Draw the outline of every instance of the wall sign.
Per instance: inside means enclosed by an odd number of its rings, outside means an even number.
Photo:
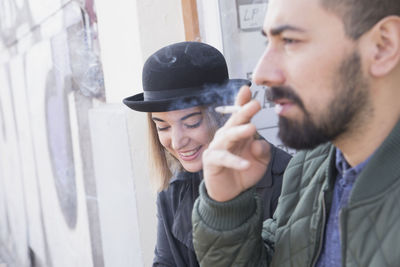
[[[245,31],[258,30],[262,28],[263,23],[267,7],[267,3],[242,3],[238,2],[238,7],[239,27],[240,29]]]

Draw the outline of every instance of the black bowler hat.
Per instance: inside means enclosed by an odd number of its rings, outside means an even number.
[[[164,47],[149,57],[144,65],[142,74],[143,92],[123,99],[123,103],[133,110],[145,112],[161,112],[182,109],[197,106],[216,104],[231,104],[236,93],[241,86],[251,84],[248,80],[242,79],[229,79],[226,62],[223,56],[218,50],[211,46],[203,43],[195,42],[181,42]]]

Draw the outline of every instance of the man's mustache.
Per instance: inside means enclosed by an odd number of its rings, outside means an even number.
[[[268,101],[274,102],[280,99],[287,99],[301,107],[304,111],[304,105],[301,99],[300,98],[291,87],[283,86],[274,86],[272,87],[268,87],[266,91],[266,97]]]

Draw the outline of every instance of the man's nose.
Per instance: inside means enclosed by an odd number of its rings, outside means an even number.
[[[177,128],[172,130],[172,134],[171,138],[172,144],[172,148],[175,150],[179,150],[186,146],[189,141],[189,138],[186,136],[185,131],[186,130],[179,128]]]
[[[284,72],[282,67],[282,63],[278,53],[273,48],[267,47],[263,54],[259,60],[253,74],[253,82],[258,85],[265,86],[277,86],[281,85],[285,83],[285,77]]]

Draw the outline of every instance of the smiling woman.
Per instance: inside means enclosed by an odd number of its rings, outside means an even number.
[[[160,191],[167,188],[169,184],[171,176],[176,173],[183,170],[190,172],[199,172],[202,168],[202,163],[201,158],[203,151],[207,148],[209,143],[213,137],[216,130],[222,125],[226,118],[213,111],[213,106],[199,106],[190,108],[177,110],[166,112],[158,112],[148,113],[148,121],[150,136],[150,162],[153,166],[151,175]]]
[[[211,128],[211,123],[205,115],[205,111],[199,107],[195,107],[186,109],[167,112],[152,113],[152,119],[156,126],[160,143],[173,157],[177,159],[185,170],[192,172],[197,172],[202,169],[201,154],[207,147],[216,129]]]
[[[216,131],[227,120],[227,115],[216,113],[215,106],[231,104],[239,88],[243,85],[250,85],[249,81],[241,79],[229,79],[226,63],[222,54],[216,49],[206,44],[194,42],[182,42],[162,48],[152,55],[145,63],[143,69],[143,88],[144,92],[124,99],[124,103],[129,107],[134,110],[148,113],[151,170],[159,192],[157,199],[158,214],[158,233],[153,266],[199,266],[194,250],[192,240],[192,232],[191,215],[194,202],[199,194],[198,188],[202,179],[202,154],[206,150]],[[271,145],[271,163],[267,166],[264,177],[257,186],[257,191],[264,200],[264,218],[271,217],[275,209],[280,192],[282,175],[290,158],[288,154]]]

